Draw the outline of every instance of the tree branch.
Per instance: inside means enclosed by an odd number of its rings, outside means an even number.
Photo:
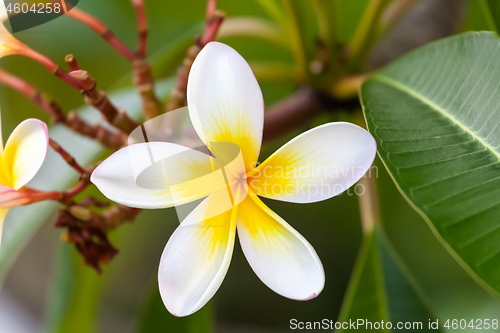
[[[68,115],[64,114],[61,107],[54,101],[50,100],[46,94],[38,90],[33,86],[19,77],[0,69],[0,83],[16,90],[32,101],[52,118],[53,123],[62,123],[74,131],[82,135],[90,137],[98,141],[105,146],[113,150],[117,150],[127,144],[127,136],[120,131],[112,132],[108,129],[98,124],[90,125],[81,118],[76,111],[71,111]]]
[[[146,14],[144,0],[131,0],[135,10],[137,19],[137,26],[139,37],[139,46],[133,61],[133,67],[134,71],[133,82],[141,97],[144,115],[146,119],[151,119],[161,114],[162,106],[160,101],[155,94],[155,82],[152,73],[151,66],[146,59],[147,50],[148,22]]]
[[[52,60],[44,55],[28,47],[21,52],[21,54],[32,59],[36,61],[42,65],[56,76],[70,85],[79,90],[82,88],[81,84],[70,76]]]
[[[146,56],[147,47],[148,27],[148,22],[146,14],[144,0],[131,0],[133,6],[135,10],[137,18],[137,26],[139,37],[139,44],[138,49],[136,53],[139,58],[145,58]]]
[[[146,119],[151,119],[161,114],[162,107],[160,102],[155,93],[155,82],[152,73],[151,66],[148,61],[144,58],[138,58],[134,59],[133,64],[134,71],[133,82],[141,97],[143,110]]]
[[[85,176],[88,172],[76,162],[75,158],[71,155],[64,149],[56,141],[51,138],[49,138],[49,144],[53,150],[59,154],[65,161],[67,164],[80,174],[80,176]]]
[[[315,117],[324,112],[328,112],[335,109],[345,109],[349,110],[359,108],[360,106],[358,98],[356,97],[349,99],[336,99],[324,93],[315,90],[309,86],[301,86],[296,92],[277,103],[267,108],[265,112],[263,140],[270,141],[283,135],[294,129],[300,128],[305,125]]]
[[[65,60],[68,65],[72,71],[79,70],[81,69],[76,60],[74,56],[75,55],[69,54],[65,56]]]
[[[183,66],[178,69],[177,74],[177,81],[176,85],[172,90],[167,104],[166,111],[171,111],[185,106],[186,102],[187,82],[190,69],[195,58],[206,44],[215,39],[218,31],[225,17],[223,12],[216,10],[216,0],[207,0],[207,13],[205,29],[201,37],[196,37],[196,43],[188,49],[186,56],[183,62]]]
[[[92,106],[99,111],[109,123],[127,134],[131,133],[136,128],[141,125],[138,122],[128,116],[125,111],[114,106],[109,99],[105,92],[96,88],[96,84],[94,80],[92,80],[87,72],[83,70],[79,70],[70,72],[70,75],[81,82],[84,88],[83,93],[85,97],[84,99],[85,103]]]
[[[95,17],[81,10],[74,6],[66,15],[74,19],[91,28],[95,32],[101,36],[104,40],[127,60],[132,62],[134,58],[134,53],[114,35],[104,23]]]

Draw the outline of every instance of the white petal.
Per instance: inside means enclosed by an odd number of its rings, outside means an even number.
[[[205,46],[196,58],[190,71],[187,89],[187,99],[191,120],[199,136],[218,158],[217,151],[210,146],[212,142],[228,142],[238,144],[242,150],[246,168],[250,170],[250,165],[256,162],[259,154],[262,139],[264,106],[262,94],[257,81],[248,63],[232,48],[224,44],[216,42],[211,42]]]
[[[49,137],[47,127],[45,123],[36,119],[27,119],[18,125],[11,134],[6,144],[2,164],[2,175],[0,179],[3,185],[13,188],[17,190],[27,184],[36,174],[42,165],[46,155]]]
[[[171,236],[165,248],[161,258],[158,277],[161,296],[166,307],[174,316],[184,316],[194,313],[207,303],[219,288],[227,272],[233,252],[236,224],[236,216],[235,211],[229,210],[217,216],[206,219],[204,217],[206,211],[210,210],[212,206],[216,205],[218,200],[213,194],[204,200],[182,223]]]
[[[270,288],[277,293],[288,298],[299,300],[307,300],[315,297],[322,291],[324,284],[324,272],[320,260],[312,247],[297,231],[270,209],[253,193],[249,193],[245,200],[238,208],[238,220],[237,227],[239,239],[244,253],[250,265],[259,278]]]
[[[269,198],[284,201],[300,203],[314,202],[327,199],[341,193],[353,185],[368,171],[376,155],[376,142],[368,132],[360,127],[350,123],[337,122],[325,124],[312,129],[294,138],[279,149],[249,174],[249,185],[256,194]]]
[[[0,1],[0,23],[2,23],[8,19],[8,14],[5,7],[5,3],[2,1]]]
[[[187,203],[200,199],[210,194],[217,188],[226,186],[222,173],[214,173],[210,156],[199,151],[175,144],[162,142],[138,143],[124,148],[109,157],[97,167],[91,176],[91,180],[107,198],[122,204],[139,208],[164,208]]]

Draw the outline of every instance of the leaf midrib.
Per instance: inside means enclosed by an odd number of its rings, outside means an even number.
[[[500,162],[500,154],[495,148],[485,141],[485,139],[480,136],[474,131],[461,122],[455,117],[442,107],[410,87],[402,83],[387,76],[380,74],[375,74],[373,78],[383,83],[396,89],[406,93],[430,107],[441,114],[463,130],[464,132],[468,134],[476,140],[493,154],[496,156]]]

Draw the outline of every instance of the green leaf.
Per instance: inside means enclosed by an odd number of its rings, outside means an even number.
[[[249,37],[270,42],[280,46],[286,49],[290,48],[289,40],[280,27],[275,23],[269,20],[257,17],[234,17],[225,19],[223,24],[220,28],[217,35],[217,39],[223,39],[229,37]]]
[[[0,284],[9,268],[24,247],[38,229],[44,222],[53,217],[58,205],[53,202],[43,202],[32,205],[14,208],[7,215],[5,229],[3,235],[2,247],[0,249]],[[43,166],[29,186],[37,189],[48,190],[62,190],[67,188],[77,181],[78,175],[56,154],[49,150]],[[64,127],[59,125],[51,127],[49,131],[50,137],[57,141],[68,151],[72,154],[81,165],[87,165],[93,163],[105,150],[97,143],[90,139],[76,134]],[[141,104],[136,91],[131,88],[109,95],[117,106],[125,106],[132,116],[139,118],[141,113]],[[85,106],[80,111],[80,115],[91,123],[101,118],[98,112]],[[173,86],[173,80],[161,81],[158,87],[158,94],[164,98]]]
[[[294,66],[285,63],[268,61],[253,61],[249,63],[256,78],[260,81],[293,81],[297,80],[297,72]]]
[[[401,263],[382,232],[375,229],[371,234],[367,235],[362,246],[346,295],[341,311],[338,322],[355,322],[359,319],[363,319],[364,323],[358,329],[364,332],[392,332],[385,324],[384,329],[365,326],[369,322],[373,323],[390,322],[394,332],[398,322],[416,324],[421,323],[421,329],[414,328],[412,329],[424,332],[430,331],[439,332],[439,330],[432,330],[428,329],[429,321],[434,322],[434,318],[430,313],[416,284]],[[349,329],[341,329],[337,332],[349,331]]]
[[[271,18],[283,28],[287,25],[287,19],[283,12],[284,12],[283,8],[284,7],[275,0],[257,0],[257,3],[266,11],[270,18]]]
[[[490,30],[495,31],[499,34],[500,22],[500,2],[497,0],[479,0],[482,8],[484,16]]]
[[[214,332],[214,300],[211,301],[198,311],[190,316],[179,318],[172,316],[166,309],[160,295],[157,283],[155,283],[151,294],[144,307],[140,322],[139,333],[175,332],[182,333],[209,333]]]
[[[49,304],[46,316],[46,331],[56,333],[73,332],[77,333],[94,332],[97,313],[103,283],[103,279],[91,268],[84,264],[80,254],[71,245],[60,243],[57,247],[57,256],[55,264],[55,270],[49,295]]]
[[[496,291],[500,291],[500,224],[498,218],[500,211],[500,134],[498,109],[500,105],[500,38],[492,32],[476,33],[466,33],[431,44],[409,54],[373,76],[362,87],[361,96],[369,130],[377,141],[379,155],[402,193],[438,234],[446,246],[473,275]]]
[[[371,0],[366,7],[362,17],[354,34],[348,44],[348,48],[350,53],[350,66],[356,70],[361,68],[370,50],[379,37],[380,23],[380,18],[389,1],[387,0]]]
[[[318,22],[319,34],[320,38],[323,40],[330,50],[332,53],[336,47],[337,39],[337,33],[335,24],[337,20],[338,5],[335,1],[325,0],[314,0],[313,3]]]
[[[188,48],[195,44],[195,36],[200,34],[203,30],[205,22],[199,22],[182,31],[176,38],[170,40],[162,47],[151,56],[151,63],[154,64],[154,75],[161,77],[169,76],[175,73],[175,70],[182,65],[182,60],[185,58]],[[125,77],[130,81],[130,76]]]

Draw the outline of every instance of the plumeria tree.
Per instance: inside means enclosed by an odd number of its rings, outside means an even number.
[[[2,128],[11,135],[0,147],[0,279],[7,278],[3,292],[10,299],[28,285],[44,292],[44,323],[32,327],[52,332],[137,331],[144,332],[199,332],[274,329],[278,331],[301,329],[384,331],[452,331],[499,330],[500,249],[497,206],[499,78],[498,63],[500,8],[495,0],[345,0],[223,2],[214,0],[179,3],[140,0],[99,2],[27,1],[27,9],[6,0],[0,33]],[[33,5],[51,9],[43,24],[18,33],[17,26]],[[42,286],[35,277],[46,276]]]

